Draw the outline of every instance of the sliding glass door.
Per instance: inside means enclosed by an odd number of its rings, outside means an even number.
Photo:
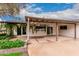
[[[53,32],[53,27],[47,27],[47,35],[51,35]]]

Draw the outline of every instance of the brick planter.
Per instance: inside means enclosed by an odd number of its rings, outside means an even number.
[[[6,49],[2,49],[0,50],[0,54],[5,54],[10,53],[19,52],[28,53],[27,50],[27,48],[25,47],[19,47],[21,48],[16,48]]]

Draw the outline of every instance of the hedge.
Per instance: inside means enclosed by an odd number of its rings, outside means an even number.
[[[24,45],[25,42],[21,40],[18,40],[18,39],[14,41],[6,40],[1,40],[0,43],[0,49],[6,49],[19,47],[25,46]]]

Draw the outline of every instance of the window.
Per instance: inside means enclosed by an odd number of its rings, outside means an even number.
[[[60,30],[67,30],[67,26],[65,25],[61,26],[60,25]]]
[[[44,25],[40,26],[36,26],[35,29],[38,31],[45,31],[46,30],[46,26],[42,26]]]

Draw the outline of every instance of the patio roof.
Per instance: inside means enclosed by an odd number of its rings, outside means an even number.
[[[19,16],[6,15],[2,15],[4,16],[0,16],[0,22],[3,23],[26,23],[25,19],[23,19]]]
[[[76,23],[79,23],[79,19],[78,21],[74,20],[69,20],[57,19],[45,18],[35,17],[29,16],[25,16],[25,18],[27,22],[27,42],[28,42],[30,37],[29,33],[30,31],[29,30],[30,26],[30,22],[37,22],[40,23],[40,22],[44,23],[42,22],[47,23],[55,23],[56,25],[55,29],[56,27],[56,41],[58,41],[58,37],[59,33],[58,35],[59,30],[58,23],[64,23],[65,24],[66,23],[75,25],[74,26],[74,38],[76,41],[76,26],[77,28]]]
[[[30,18],[30,21],[41,22],[46,22],[51,23],[55,22],[66,23],[79,23],[79,19],[55,19],[52,17],[53,18],[43,17],[39,17],[29,16],[28,16],[25,17],[27,22],[27,18]]]

